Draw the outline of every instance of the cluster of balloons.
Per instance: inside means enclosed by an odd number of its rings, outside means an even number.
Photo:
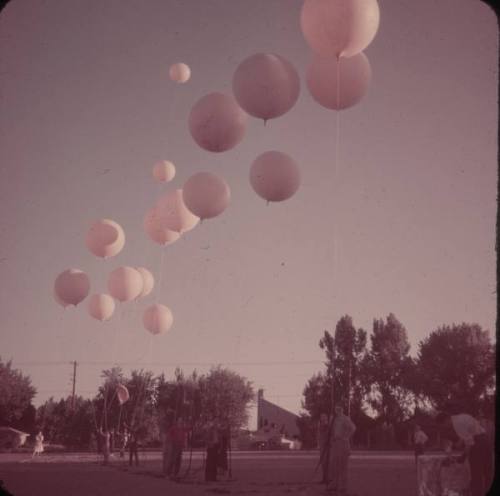
[[[113,316],[115,309],[115,300],[122,302],[128,302],[142,298],[150,294],[154,287],[154,278],[152,273],[144,267],[137,267],[123,266],[114,270],[109,274],[107,284],[108,293],[97,293],[90,296],[88,304],[88,314],[99,321],[107,321]],[[123,229],[117,222],[107,219],[102,219],[93,223],[87,233],[86,244],[90,252],[99,257],[106,259],[116,255],[123,249],[125,242],[125,235]],[[64,307],[71,305],[78,306],[90,293],[90,280],[87,274],[79,269],[67,269],[57,276],[54,286],[54,296],[57,302]],[[154,305],[147,308],[143,318],[161,322],[155,326],[145,325],[154,335],[167,331],[172,324],[172,317],[168,323],[163,317],[164,310],[158,311]]]
[[[327,109],[342,110],[353,106],[359,102],[367,92],[371,78],[371,68],[368,58],[362,52],[373,40],[379,27],[380,13],[377,0],[305,0],[302,8],[300,22],[303,35],[314,54],[306,75],[308,89],[315,101]]]

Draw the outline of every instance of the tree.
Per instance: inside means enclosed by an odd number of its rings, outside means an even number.
[[[410,348],[406,330],[391,312],[384,323],[383,319],[375,319],[373,323],[373,331],[370,336],[371,346],[369,351],[363,360],[360,373],[368,402],[380,418],[391,423],[399,423],[407,418],[414,403],[414,399],[410,389],[410,383],[413,372],[414,364],[409,354]]]
[[[442,409],[451,405],[458,410],[467,411],[476,415],[480,409],[490,406],[494,401],[495,373],[495,358],[494,347],[490,340],[488,331],[484,331],[479,325],[463,323],[459,325],[443,326],[432,332],[427,338],[420,342],[417,360],[418,370],[415,389],[429,399],[435,408]]]
[[[24,375],[18,370],[12,368],[12,362],[10,361],[3,363],[0,356],[0,425],[15,426],[20,426],[19,421],[28,415],[31,403],[36,393],[36,389],[32,386],[30,377]]]
[[[242,427],[247,424],[249,403],[254,399],[253,389],[251,383],[235,372],[218,366],[214,368],[206,375],[201,376],[199,380],[201,407],[201,421],[205,421],[221,420],[228,421],[232,429],[237,429]]]

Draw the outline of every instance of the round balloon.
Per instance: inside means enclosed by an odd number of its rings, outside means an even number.
[[[300,171],[293,159],[284,153],[277,151],[268,151],[257,157],[251,166],[250,173],[250,182],[255,192],[260,196],[269,202],[277,202],[285,200],[293,196],[300,186]]]
[[[169,75],[171,80],[178,83],[185,83],[190,79],[191,73],[190,67],[184,63],[176,63],[171,65],[169,69]]]
[[[246,126],[247,114],[240,108],[235,99],[231,96],[219,93],[211,93],[198,100],[192,108],[189,117],[189,130],[195,142],[203,149],[213,152],[224,152],[236,146],[244,137]]]
[[[371,78],[371,69],[369,61],[365,54],[360,53],[348,58],[344,58],[338,59],[315,56],[307,71],[307,84],[310,92],[314,99],[321,105],[329,109],[340,110],[348,108],[353,106],[359,102],[367,92]]]
[[[194,214],[202,219],[207,219],[215,217],[222,213],[226,209],[229,204],[230,198],[230,190],[228,185],[223,179],[212,173],[208,172],[201,172],[195,174],[188,179],[184,185],[183,190],[183,199],[188,209]]]
[[[130,397],[128,389],[124,385],[120,384],[116,387],[116,392],[119,403],[122,405],[127,401],[128,401]]]
[[[115,221],[108,219],[101,219],[93,223],[87,233],[86,242],[88,249],[95,255],[105,259],[113,256],[117,254],[123,249],[125,242],[125,235],[121,226]]]
[[[87,297],[90,289],[90,280],[86,273],[78,269],[67,269],[58,275],[55,281],[54,290],[56,300],[63,306],[73,305],[76,306]]]
[[[322,56],[350,57],[364,50],[374,38],[379,27],[380,13],[377,0],[305,0],[302,8],[300,21],[303,34],[311,49]]]
[[[108,278],[108,289],[110,294],[116,299],[121,302],[125,302],[133,300],[139,296],[143,289],[143,277],[134,267],[123,266],[125,267],[120,267],[111,272]]]
[[[176,232],[181,233],[191,230],[198,224],[199,218],[190,211],[186,206],[183,199],[182,189],[177,189],[169,192],[159,199],[156,205],[156,209],[160,217],[160,222],[169,229]]]
[[[265,121],[269,119],[278,117],[289,111],[295,104],[298,98],[300,90],[300,81],[297,72],[291,63],[283,57],[274,54],[258,53],[247,58],[239,65],[234,74],[232,84],[234,96],[241,107],[249,114]]]
[[[143,289],[139,296],[141,298],[150,294],[154,287],[154,278],[152,273],[147,269],[143,267],[137,267],[136,269],[141,275],[143,279]]]
[[[98,320],[103,321],[109,320],[112,316],[114,312],[115,308],[115,303],[112,297],[106,294],[93,294],[89,300],[88,309],[90,315],[94,318]]]
[[[150,306],[144,311],[143,318],[143,326],[154,335],[165,333],[171,328],[173,321],[173,317],[169,308],[161,304],[155,304]]]
[[[175,177],[176,171],[175,167],[173,163],[169,161],[160,161],[155,164],[153,170],[153,176],[156,181],[161,182],[167,182],[171,181]]]
[[[148,211],[144,219],[144,228],[151,240],[163,246],[168,245],[178,240],[180,236],[179,233],[168,228],[165,223],[157,208],[155,207]]]

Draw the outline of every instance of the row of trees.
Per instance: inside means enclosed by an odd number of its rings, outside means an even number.
[[[160,443],[160,431],[167,422],[181,417],[194,426],[213,420],[222,420],[229,423],[233,429],[242,428],[248,421],[248,409],[254,397],[251,383],[233,371],[220,367],[215,367],[208,374],[200,375],[195,372],[187,377],[177,369],[173,379],[167,379],[164,374],[155,377],[151,371],[135,370],[128,376],[118,367],[102,371],[102,383],[93,399],[85,399],[79,396],[63,398],[57,401],[51,398],[36,410],[31,403],[36,392],[29,378],[11,367],[11,363],[3,364],[0,359],[0,425],[7,425],[31,433],[42,430],[47,441],[53,444],[60,444],[70,448],[94,448],[97,440],[96,433],[101,428],[119,431],[126,426],[138,431],[144,443],[153,445]],[[118,384],[126,385],[131,398],[121,406],[116,393]]]
[[[321,412],[331,412],[333,403],[342,403],[354,420],[361,428],[383,423],[391,425],[401,424],[417,413],[450,408],[475,414],[481,413],[491,416],[493,411],[495,388],[495,351],[488,332],[476,324],[464,324],[439,327],[419,343],[416,357],[411,357],[407,331],[394,315],[390,314],[386,319],[375,319],[370,337],[364,329],[355,328],[351,317],[347,315],[338,320],[333,336],[326,330],[318,343],[326,355],[325,369],[311,377],[304,389],[303,408],[307,413],[302,416],[299,422],[304,437],[311,437],[312,427]]]

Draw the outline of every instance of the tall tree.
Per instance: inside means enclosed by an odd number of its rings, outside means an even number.
[[[32,386],[30,377],[22,374],[19,370],[13,369],[11,360],[5,363],[0,359],[0,425],[19,426],[19,421],[29,413],[27,412],[36,393],[36,389]]]
[[[373,323],[373,330],[370,336],[371,345],[369,351],[363,360],[361,374],[361,381],[364,385],[368,402],[379,417],[392,423],[404,421],[410,414],[414,403],[414,397],[410,390],[410,383],[413,372],[414,364],[409,354],[410,346],[405,328],[391,312],[386,320],[376,318]]]
[[[218,366],[214,368],[207,374],[200,377],[199,382],[202,417],[202,421],[215,420],[223,420],[228,421],[232,429],[240,428],[247,424],[248,420],[248,409],[254,397],[253,389],[251,383],[246,379],[235,372]]]
[[[416,386],[417,391],[429,399],[438,410],[453,404],[458,410],[465,410],[475,415],[481,408],[490,406],[494,402],[495,372],[495,357],[494,346],[490,339],[489,333],[476,324],[463,323],[459,325],[443,326],[435,330],[425,339],[420,342],[417,359],[418,369],[418,382]]]

